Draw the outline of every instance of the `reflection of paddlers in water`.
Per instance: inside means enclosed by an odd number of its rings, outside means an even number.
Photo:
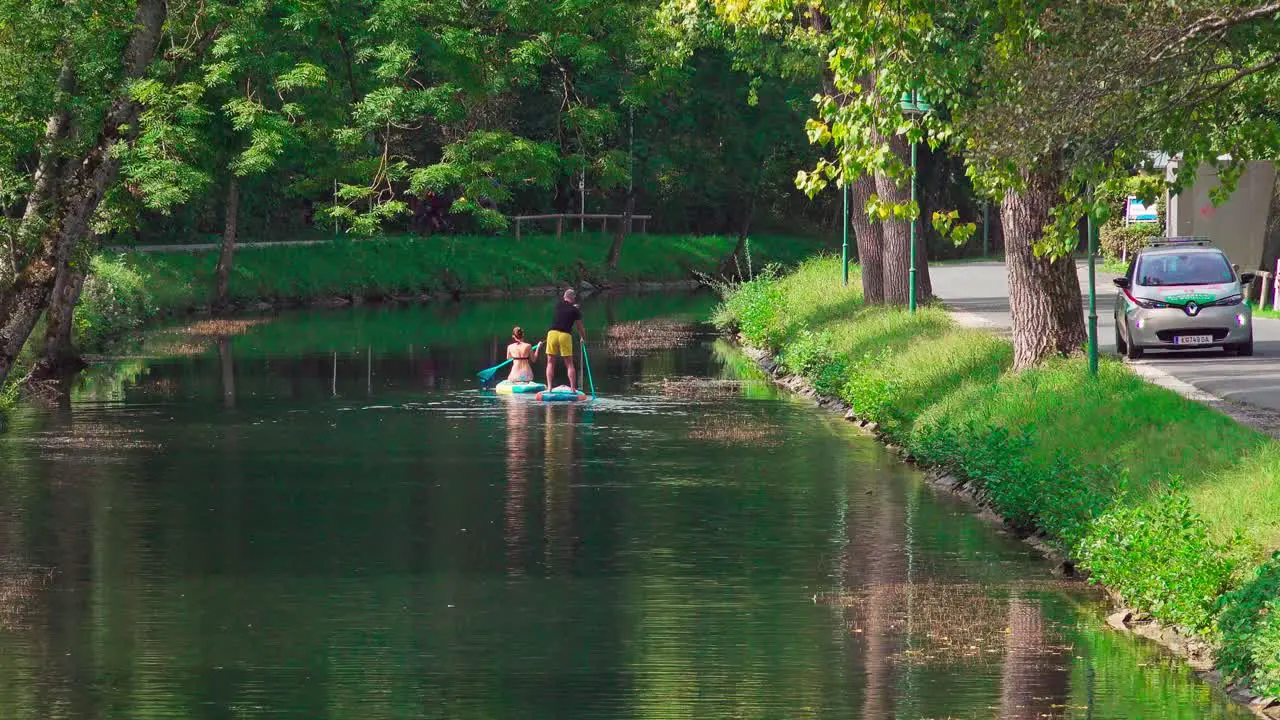
[[[522,328],[518,326],[512,330],[512,343],[508,345],[506,358],[512,361],[512,368],[507,380],[514,383],[518,382],[523,383],[533,382],[534,377],[532,363],[537,361],[538,349],[525,342]]]
[[[554,308],[551,326],[546,339],[546,353],[547,357],[546,382],[548,388],[553,388],[556,369],[556,358],[560,357],[564,359],[569,375],[569,387],[576,393],[577,383],[572,332],[576,328],[582,340],[586,340],[581,310],[574,302],[577,293],[572,289],[567,289]]]

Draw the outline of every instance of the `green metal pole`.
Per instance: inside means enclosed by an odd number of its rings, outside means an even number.
[[[909,293],[908,304],[910,312],[915,313],[917,306],[916,277],[916,219],[913,214],[910,227],[910,246]],[[913,141],[911,145],[911,201],[914,206],[917,199],[917,143]]]
[[[1098,229],[1092,214],[1092,206],[1087,221],[1088,249],[1089,303],[1088,325],[1089,341],[1089,371],[1091,376],[1097,376],[1099,364],[1096,295],[1096,282],[1095,271],[1096,251],[1098,240]]]
[[[990,257],[989,244],[989,201],[984,201],[983,212],[983,257],[986,258]]]
[[[843,239],[842,254],[843,276],[843,286],[847,287],[849,283],[849,245],[848,241],[849,219],[849,187],[846,180],[843,186],[842,196],[843,198]]]

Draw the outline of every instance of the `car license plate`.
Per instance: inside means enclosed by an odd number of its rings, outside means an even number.
[[[1182,336],[1175,336],[1174,340],[1176,345],[1199,345],[1212,344],[1214,338],[1210,335],[1186,335]]]

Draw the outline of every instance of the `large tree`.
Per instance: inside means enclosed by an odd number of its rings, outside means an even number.
[[[908,0],[891,4],[864,2],[821,4],[834,43],[829,62],[840,97],[823,96],[809,131],[814,140],[832,146],[833,156],[799,178],[814,193],[832,181],[877,171],[889,179],[905,177],[900,143],[927,139],[934,147],[961,154],[980,192],[1001,203],[1014,324],[1015,366],[1028,367],[1051,355],[1078,352],[1085,334],[1072,252],[1077,248],[1079,218],[1088,211],[1101,216],[1104,206],[1091,200],[1090,188],[1103,187],[1128,175],[1156,151],[1182,155],[1187,161],[1173,188],[1188,180],[1201,163],[1229,151],[1225,174],[1228,184],[1247,159],[1274,155],[1280,142],[1267,90],[1275,90],[1280,5],[1272,2],[1192,0],[1152,14],[1142,4],[1089,0],[1017,3]],[[813,5],[785,0],[717,0],[723,14],[733,22],[752,25],[804,27]],[[915,89],[937,107],[920,121],[903,118],[896,99]],[[886,193],[876,196],[876,212],[887,221],[912,217],[919,209]],[[973,226],[958,224],[956,215],[939,208],[930,219],[936,227],[968,237]],[[889,257],[885,269],[896,274],[899,266]],[[863,79],[875,77],[874,89]]]
[[[39,233],[18,233],[35,237],[32,248],[18,248],[25,255],[16,276],[0,293],[0,383],[4,382],[36,323],[47,306],[58,277],[77,245],[85,241],[102,198],[116,181],[120,162],[116,153],[118,144],[130,140],[140,104],[129,92],[133,84],[142,79],[156,57],[168,13],[163,0],[140,0],[112,10],[124,21],[112,23],[113,12],[91,13],[96,23],[107,23],[100,34],[87,37],[79,23],[88,19],[77,14],[86,10],[73,2],[62,7],[56,17],[49,18],[54,44],[47,55],[69,58],[76,81],[77,122],[60,123],[65,128],[58,137],[48,137],[38,150],[49,157],[51,187],[34,199],[36,207],[28,222],[41,224]],[[49,117],[48,126],[52,132],[63,109],[55,106]],[[71,136],[73,127],[80,127],[83,137]],[[0,55],[15,51],[0,45]],[[40,189],[39,177],[32,188]],[[22,26],[20,19],[9,26]]]

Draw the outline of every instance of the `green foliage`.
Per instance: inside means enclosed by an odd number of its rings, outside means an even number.
[[[829,332],[813,332],[806,328],[799,331],[794,338],[789,341],[779,354],[780,365],[789,373],[808,377],[816,373],[833,360],[835,354],[832,345],[832,338]]]
[[[1272,597],[1259,612],[1266,616],[1249,644],[1251,645],[1252,673],[1249,677],[1254,688],[1262,694],[1273,697],[1280,692],[1280,618],[1280,598]]]
[[[1251,681],[1254,691],[1265,696],[1280,694],[1280,552],[1259,567],[1239,587],[1222,597],[1219,604],[1222,610],[1216,621],[1216,630],[1222,641],[1217,663],[1229,680]]]
[[[888,3],[810,3],[799,0],[714,0],[716,8],[731,26],[782,40],[799,48],[819,48],[828,59],[829,89],[815,97],[815,111],[806,128],[809,139],[827,154],[797,178],[797,185],[811,195],[865,174],[905,178],[907,160],[890,144],[924,140],[961,157],[974,183],[988,198],[1025,190],[1034,176],[1054,189],[1053,222],[1033,244],[1038,253],[1055,257],[1069,254],[1077,244],[1076,222],[1086,214],[1105,220],[1104,209],[1088,190],[1124,182],[1135,168],[1150,168],[1152,151],[1184,158],[1168,187],[1175,192],[1193,178],[1204,162],[1220,167],[1224,188],[1211,194],[1217,204],[1233,189],[1247,159],[1273,158],[1280,147],[1280,125],[1272,114],[1257,112],[1280,83],[1280,72],[1269,49],[1280,41],[1275,9],[1262,13],[1251,0],[1188,0],[1155,15],[1141,2],[1012,3],[1003,0],[951,3],[922,0]],[[905,117],[898,98],[918,91],[933,107],[920,118]],[[918,214],[917,208],[903,201],[876,208],[879,218]],[[1164,176],[1151,175],[1140,194],[1150,197],[1166,185]],[[1134,48],[1158,47],[1161,51],[1134,54]]]
[[[1126,226],[1109,222],[1099,229],[1099,250],[1105,258],[1112,260],[1133,257],[1134,253],[1147,245],[1153,237],[1158,237],[1163,233],[1157,224],[1136,224]]]
[[[455,212],[476,214],[486,229],[501,229],[506,227],[506,218],[492,209],[492,204],[506,204],[514,197],[514,192],[526,187],[549,188],[558,176],[559,160],[554,146],[521,138],[507,132],[486,132],[473,133],[464,139],[445,147],[440,163],[410,172],[410,193],[421,194],[428,190],[439,193],[457,190],[459,194],[452,207]]]
[[[1207,523],[1192,509],[1189,497],[1172,487],[1144,502],[1134,503],[1121,495],[1112,510],[1096,520],[1077,552],[1083,566],[1092,573],[1092,579],[1117,591],[1130,602],[1163,620],[1193,631],[1204,631],[1210,627],[1220,598],[1231,586],[1236,560],[1230,547],[1212,540]]]
[[[722,329],[737,329],[750,345],[772,351],[779,349],[785,336],[786,328],[784,324],[785,312],[783,307],[784,293],[774,273],[766,270],[750,281],[740,284],[715,314],[715,322]]]
[[[852,407],[860,416],[878,423],[885,423],[890,420],[894,411],[893,402],[903,388],[901,379],[885,369],[891,352],[886,349],[876,353],[868,353],[859,359],[848,364],[846,380],[839,390],[840,397]]]
[[[1119,178],[1100,187],[1095,195],[1099,211],[1094,221],[1099,222],[1099,249],[1104,259],[1115,261],[1132,256],[1135,251],[1145,247],[1151,238],[1164,234],[1164,214],[1161,207],[1157,213],[1159,222],[1129,225],[1123,223],[1129,195],[1134,195],[1147,204],[1162,201],[1163,179],[1150,174],[1140,174],[1135,176]]]
[[[1159,620],[1210,635],[1222,642],[1224,670],[1273,692],[1280,677],[1280,601],[1276,601],[1280,559],[1258,569],[1258,550],[1280,549],[1280,444],[1206,407],[1141,381],[1118,362],[1104,362],[1098,378],[1089,377],[1084,361],[1064,360],[1012,374],[1010,344],[983,333],[954,327],[944,314],[924,307],[913,316],[904,310],[863,305],[855,282],[842,289],[838,257],[805,262],[791,275],[770,280],[771,295],[753,287],[728,296],[716,313],[721,327],[740,327],[743,316],[761,317],[786,366],[799,369],[826,394],[837,394],[923,464],[944,467],[969,484],[1018,530],[1042,536],[1076,558],[1092,576]]]
[[[3,429],[4,421],[3,413],[13,407],[16,403],[19,397],[19,389],[16,382],[7,382],[5,383],[0,383],[0,429]]]
[[[73,336],[78,347],[87,350],[101,350],[110,342],[139,327],[157,315],[159,311],[152,293],[149,278],[130,265],[123,256],[98,256],[93,259],[75,314]]]
[[[512,290],[572,283],[585,278],[596,282],[675,281],[692,278],[694,271],[709,271],[734,247],[735,238],[649,235],[630,237],[615,272],[606,271],[604,245],[597,235],[566,235],[558,241],[548,236],[526,235],[518,246],[511,238],[445,237],[395,237],[364,241],[343,241],[310,246],[241,248],[230,277],[230,299],[245,304],[261,300],[298,301],[330,297],[381,297],[393,294],[442,293],[489,290]],[[179,312],[206,304],[217,253],[197,253],[130,253],[120,262],[143,279],[158,306],[167,312]],[[799,238],[756,238],[756,250],[772,260],[791,264],[815,249],[817,242]]]

